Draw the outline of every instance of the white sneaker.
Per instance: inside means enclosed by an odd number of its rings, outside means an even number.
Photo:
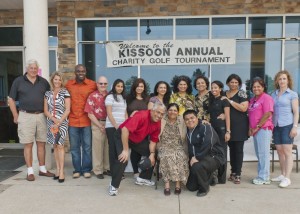
[[[281,182],[285,177],[282,175],[279,176],[271,179],[271,181],[276,182]]]
[[[108,194],[111,196],[117,196],[118,192],[118,189],[114,187],[110,184],[109,186],[109,190]]]
[[[290,179],[289,178],[285,178],[280,182],[279,187],[283,188],[288,187],[291,183]]]
[[[258,185],[268,185],[272,182],[269,180],[263,180],[258,178],[258,180],[257,178],[253,179],[253,182],[252,180],[253,184]]]
[[[143,179],[139,177],[137,177],[135,183],[135,184],[140,185],[154,186],[155,184],[156,183],[150,180],[144,179]]]

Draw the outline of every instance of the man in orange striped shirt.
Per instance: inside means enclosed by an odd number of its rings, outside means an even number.
[[[69,115],[69,136],[71,149],[72,161],[74,169],[73,174],[73,178],[79,178],[81,174],[86,178],[91,178],[92,162],[92,157],[91,150],[92,152],[91,127],[91,122],[87,114],[84,110],[85,104],[89,95],[97,89],[96,83],[91,80],[86,78],[86,68],[83,64],[79,64],[75,66],[75,79],[68,81],[65,87],[69,92],[71,96],[71,111]]]

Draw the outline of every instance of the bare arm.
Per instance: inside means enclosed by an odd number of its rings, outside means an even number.
[[[228,97],[224,96],[221,98],[222,100],[227,99],[229,103],[230,103],[232,107],[239,111],[244,112],[246,112],[248,108],[249,102],[247,101],[241,102],[243,103],[238,103],[231,100]]]
[[[149,102],[148,105],[148,109],[152,110],[151,109],[153,108],[154,104],[155,103]]]
[[[152,166],[156,165],[155,164],[155,155],[156,143],[155,143],[151,141],[150,140],[149,148],[150,154],[149,158],[151,161]]]
[[[98,128],[102,130],[103,128],[103,126],[98,120],[95,116],[94,114],[88,113],[88,116],[93,124],[97,126]]]
[[[230,139],[230,133],[226,131],[230,131],[231,130],[230,127],[230,107],[225,107],[224,109],[225,119],[226,127],[225,142],[228,142]]]
[[[124,162],[128,161],[128,156],[129,158],[128,152],[128,148],[129,148],[128,144],[129,134],[129,130],[125,127],[123,127],[122,130],[121,137],[123,148],[123,149],[122,153],[118,156],[118,160],[121,162],[126,163]]]
[[[113,126],[116,128],[114,129],[118,129],[119,126],[116,122],[112,114],[112,106],[111,105],[107,105],[106,108],[108,118]]]
[[[299,117],[299,103],[298,99],[294,99],[293,101],[292,99],[292,104],[293,120],[293,127],[291,131],[290,132],[290,137],[293,138],[296,136],[297,136],[297,128]]]
[[[69,98],[65,98],[65,111],[60,120],[61,122],[60,123],[62,123],[62,121],[64,121],[68,116],[70,112],[71,102],[70,98],[68,97]]]
[[[13,100],[13,99],[9,97],[8,100],[8,104],[13,115],[13,119],[14,123],[16,123],[17,125],[18,121],[18,115],[19,117],[17,110],[15,102],[15,100]]]

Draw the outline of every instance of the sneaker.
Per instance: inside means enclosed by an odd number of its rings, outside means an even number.
[[[110,184],[109,186],[109,190],[108,194],[111,196],[117,196],[118,192],[118,189],[114,187]]]
[[[291,183],[290,179],[289,178],[285,178],[280,182],[279,187],[283,188],[288,187]]]
[[[143,179],[139,177],[137,177],[135,183],[135,184],[140,185],[154,186],[155,184],[156,183],[150,180],[144,179]]]
[[[272,182],[269,180],[263,180],[259,178],[255,178],[254,180],[253,178],[253,182],[252,180],[253,184],[258,185],[268,185]]]
[[[91,173],[87,172],[86,172],[83,174],[84,178],[90,178],[91,177]]]
[[[279,176],[271,179],[271,181],[276,182],[281,182],[285,177],[282,175]]]
[[[73,172],[73,178],[79,178],[80,177],[80,173],[79,172],[75,172],[74,174]]]

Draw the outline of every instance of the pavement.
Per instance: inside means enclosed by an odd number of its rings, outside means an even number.
[[[229,182],[211,187],[209,194],[205,197],[196,197],[196,192],[190,192],[184,188],[182,192],[179,196],[174,195],[174,184],[170,196],[164,196],[163,191],[163,180],[159,181],[157,190],[153,187],[134,185],[133,173],[126,173],[125,178],[121,183],[119,195],[114,197],[108,195],[108,186],[110,182],[110,177],[108,176],[101,180],[94,176],[88,179],[81,177],[77,179],[72,178],[72,166],[70,154],[66,153],[65,171],[66,179],[64,183],[59,183],[51,178],[38,176],[38,168],[34,165],[36,181],[32,182],[26,181],[26,167],[24,166],[15,170],[21,172],[14,176],[0,182],[0,214],[58,214],[62,213],[67,214],[98,214],[102,213],[117,214],[151,214],[192,214],[196,213],[215,214],[265,213],[280,214],[284,213],[293,214],[300,214],[300,173],[296,173],[295,163],[291,178],[292,185],[284,189],[278,187],[278,183],[273,182],[269,185],[254,185],[250,182],[257,175],[256,170],[257,162],[245,162],[243,166],[242,180],[240,185]],[[280,171],[278,162],[276,162],[274,172],[271,177],[279,176]]]

